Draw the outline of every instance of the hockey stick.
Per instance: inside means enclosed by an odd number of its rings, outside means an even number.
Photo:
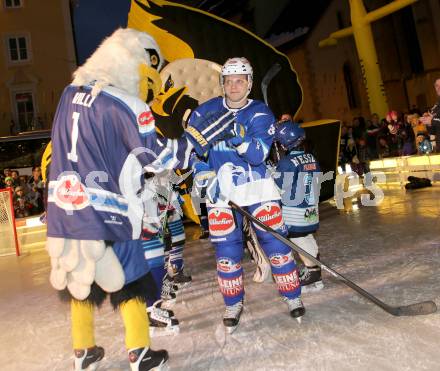
[[[383,309],[385,311],[395,316],[411,316],[432,314],[437,311],[437,305],[432,301],[428,301],[402,306],[393,307],[383,302],[342,275],[324,264],[313,256],[309,254],[289,240],[281,235],[271,228],[267,226],[262,222],[233,202],[229,201],[229,205],[238,212],[272,235],[277,239],[287,245],[300,254],[305,256],[335,277],[339,279],[348,286]]]

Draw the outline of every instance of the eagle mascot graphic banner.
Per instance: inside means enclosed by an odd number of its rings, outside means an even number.
[[[222,94],[218,79],[221,65],[231,56],[242,56],[251,61],[254,71],[251,97],[266,102],[277,118],[284,113],[296,114],[302,105],[302,90],[299,79],[288,58],[262,39],[238,25],[206,12],[180,4],[162,0],[131,0],[127,22],[128,27],[147,32],[155,38],[160,46],[166,64],[161,73],[162,85],[161,93],[151,104],[157,127],[164,136],[171,138],[177,138],[182,134],[185,123],[192,109],[211,98]],[[320,162],[323,173],[336,170],[340,123],[336,119],[315,123],[308,123],[304,126],[313,151]],[[334,189],[332,180],[322,183],[321,200],[326,199],[333,196]],[[187,216],[197,219],[190,211],[185,209]],[[125,22],[120,18],[119,25]],[[79,3],[83,6],[91,6],[87,4]],[[121,13],[121,18],[127,16]]]

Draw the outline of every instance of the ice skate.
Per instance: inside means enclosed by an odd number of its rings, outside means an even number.
[[[184,273],[183,269],[179,271],[173,276],[173,281],[175,285],[177,285],[179,289],[186,287],[190,285],[192,281],[192,279],[191,275],[187,274]]]
[[[174,284],[173,279],[167,274],[166,274],[163,280],[163,282],[161,294],[161,299],[165,302],[167,302],[167,305],[172,304],[176,301],[176,294],[178,290],[178,286]]]
[[[104,349],[99,346],[95,346],[87,349],[78,349],[74,350],[74,371],[82,371],[86,370],[89,371],[93,371],[97,369],[101,360],[104,356]]]
[[[149,307],[147,307],[147,312],[151,312],[153,309],[153,307],[156,312],[160,313],[160,315],[166,317],[171,318],[175,317],[175,315],[173,311],[167,308],[162,304],[164,304],[162,300],[158,300]]]
[[[234,332],[238,325],[243,309],[243,302],[242,300],[231,306],[226,306],[225,315],[224,313],[223,322],[227,332],[230,334]]]
[[[305,313],[305,308],[300,297],[298,297],[293,299],[285,297],[284,300],[287,303],[288,307],[291,317],[295,318],[299,323],[301,323],[302,317]]]
[[[136,349],[129,350],[129,359],[130,363],[131,371],[145,371],[149,370],[162,371],[167,370],[168,352],[165,350],[161,350],[155,351],[148,348],[140,348]]]
[[[173,335],[177,335],[180,330],[179,326],[179,322],[174,316],[173,312],[163,308],[154,306],[147,308],[149,320],[150,336],[152,337],[156,337]]]
[[[301,292],[304,293],[315,292],[320,290],[324,288],[324,285],[322,281],[321,272],[321,268],[318,266],[308,267],[304,266],[300,271]]]

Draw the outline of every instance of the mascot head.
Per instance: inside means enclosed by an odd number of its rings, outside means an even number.
[[[149,91],[154,97],[159,93],[161,85],[161,80],[158,72],[163,64],[163,59],[158,45],[154,39],[146,33],[126,28],[128,29],[118,29],[112,35],[105,39],[95,52],[89,57],[85,63],[74,72],[74,78],[72,85],[78,86],[93,85],[92,95],[95,96],[106,86],[111,85],[124,90],[131,95],[136,96],[146,102]]]

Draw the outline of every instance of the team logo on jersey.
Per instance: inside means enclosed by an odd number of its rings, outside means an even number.
[[[293,258],[291,253],[288,253],[287,255],[279,253],[274,253],[269,256],[269,259],[272,266],[275,267],[279,268],[291,262],[292,262]]]
[[[232,232],[235,228],[234,218],[233,217],[232,210],[227,208],[214,208],[209,211],[208,216],[209,226],[209,230],[211,235],[216,237],[220,236],[224,236]]]
[[[239,275],[241,276],[235,278],[229,279],[218,277],[218,280],[220,288],[221,293],[225,296],[229,297],[233,297],[239,295],[243,290],[243,282],[242,275]]]
[[[237,271],[241,269],[241,265],[242,264],[233,262],[230,258],[224,257],[220,257],[222,258],[217,259],[217,270],[224,273],[232,273]]]
[[[70,174],[61,175],[58,179],[54,188],[52,197],[55,202],[57,206],[65,210],[80,210],[90,205],[88,194],[85,190],[85,186],[81,182],[79,177],[76,173],[74,174],[70,173]]]
[[[296,290],[300,286],[300,282],[298,276],[297,269],[292,272],[283,274],[273,274],[274,279],[279,291],[282,293],[285,292],[291,292]]]
[[[138,115],[137,119],[139,131],[141,134],[145,134],[153,130],[154,130],[154,123],[155,123],[153,115],[151,111],[144,111]]]
[[[277,203],[273,202],[265,203],[265,204],[254,210],[253,215],[259,220],[266,225],[270,227],[275,230],[281,228],[284,224],[283,222],[281,208]],[[260,226],[255,225],[258,229],[263,230]]]
[[[304,219],[305,221],[310,223],[314,222],[318,222],[318,210],[315,208],[307,208],[305,211],[304,215]]]

